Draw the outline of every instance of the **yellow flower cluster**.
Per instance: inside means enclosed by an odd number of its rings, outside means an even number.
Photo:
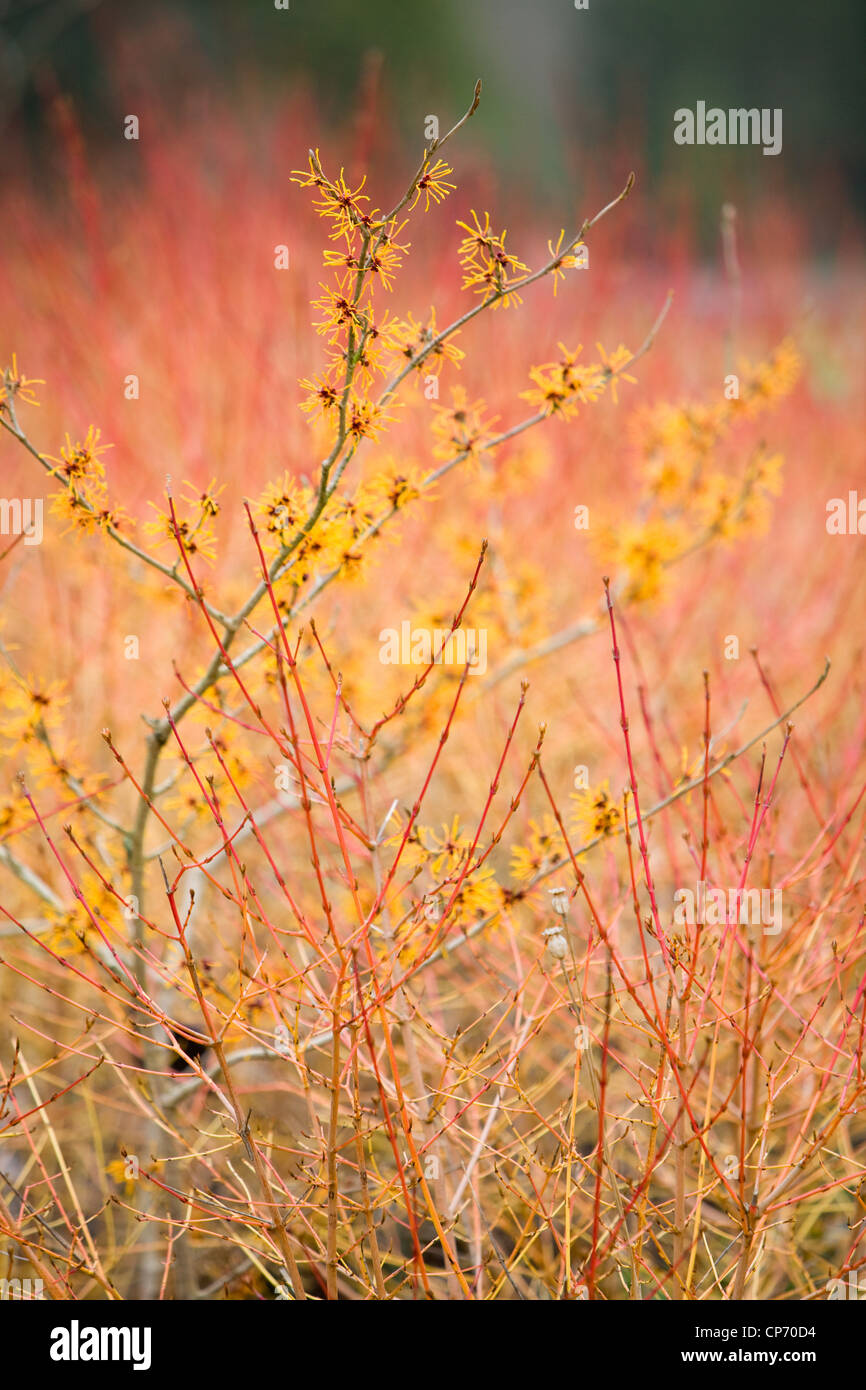
[[[391,319],[374,311],[374,292],[377,284],[389,292],[410,244],[400,240],[406,222],[371,207],[362,182],[354,190],[347,184],[342,169],[336,181],[325,176],[317,151],[310,154],[309,171],[295,171],[293,182],[316,189],[315,208],[331,226],[330,239],[340,247],[324,251],[324,265],[337,273],[334,284],[321,284],[321,296],[314,302],[316,331],[326,339],[329,361],[323,373],[300,381],[307,394],[301,408],[314,419],[323,420],[353,445],[366,438],[376,440],[394,417],[365,396],[377,374],[395,370],[428,349],[437,335],[435,312],[427,326],[419,325],[410,314],[406,320]],[[407,200],[410,212],[424,199],[425,210],[441,202],[455,187],[448,178],[452,171],[444,161],[426,155]],[[438,372],[444,359],[458,362],[463,354],[449,344],[437,344],[430,352],[431,371]]]
[[[193,483],[185,481],[179,500],[183,502],[188,514],[182,516],[176,503],[174,522],[169,509],[160,509],[153,503],[149,504],[157,514],[157,519],[146,524],[145,531],[155,537],[158,546],[168,543],[177,548],[179,543],[188,555],[198,555],[209,561],[214,560],[216,539],[212,523],[220,511],[219,496],[225,488],[225,484],[218,486],[213,478],[202,492]]]
[[[533,367],[529,374],[534,387],[520,394],[542,413],[568,419],[577,415],[579,405],[595,402],[609,386],[616,401],[616,383],[618,376],[634,384],[635,379],[623,371],[632,358],[631,352],[621,344],[608,359],[601,345],[596,344],[602,361],[580,364],[577,360],[582,350],[581,344],[572,353],[560,343],[561,358],[556,362]]]
[[[520,882],[530,882],[538,873],[552,868],[566,857],[566,846],[561,832],[552,814],[545,813],[540,823],[534,820],[529,821],[528,845],[516,845],[511,852],[511,875]]]
[[[600,836],[605,837],[616,833],[622,827],[622,809],[611,797],[607,780],[593,788],[588,788],[572,793],[571,799],[576,802],[572,825],[583,842]]]
[[[434,881],[434,887],[424,894],[421,904],[421,920],[435,926],[441,918],[445,905],[453,899],[448,915],[449,924],[455,928],[462,928],[493,912],[501,905],[502,895],[495,878],[493,869],[487,864],[471,870],[460,883],[461,876],[466,870],[472,838],[460,828],[459,816],[455,815],[450,824],[442,824],[441,834],[429,827],[419,826],[414,829],[401,860],[404,865],[415,870],[414,879],[421,867],[425,867]],[[394,846],[402,841],[401,831],[388,842]]]
[[[89,936],[93,931],[92,913],[103,929],[109,928],[124,937],[129,927],[123,916],[123,905],[116,895],[109,891],[99,877],[90,870],[85,870],[79,877],[80,898],[66,908],[45,907],[45,915],[52,925],[45,939],[46,944],[58,954],[81,954],[86,950]]]
[[[421,473],[404,464],[398,469],[386,464],[371,478],[362,482],[351,492],[345,491],[333,497],[328,507],[315,515],[315,491],[308,485],[298,483],[286,472],[281,479],[267,485],[254,507],[254,513],[263,525],[263,547],[270,562],[282,551],[289,551],[286,567],[280,572],[280,583],[298,587],[314,575],[338,570],[346,577],[357,577],[370,554],[360,548],[377,520],[388,511],[398,511],[423,495],[429,499],[432,494],[421,491]]]
[[[490,447],[490,441],[493,437],[492,430],[499,417],[486,417],[486,404],[482,398],[469,404],[466,391],[461,386],[451,388],[452,406],[434,406],[434,417],[431,429],[435,442],[432,453],[435,458],[448,460],[462,454],[470,458],[477,458],[481,451]]]
[[[739,366],[739,393],[726,401],[724,408],[732,419],[742,415],[751,417],[790,393],[799,378],[802,368],[801,360],[791,339],[787,337],[765,361],[754,365],[745,359]]]
[[[529,267],[505,248],[506,232],[498,234],[492,231],[489,215],[485,212],[483,224],[473,209],[471,223],[458,221],[457,225],[465,232],[458,254],[464,274],[462,289],[472,289],[483,298],[494,300],[494,307],[507,307],[512,303],[522,303],[520,293],[512,286],[525,274],[529,274]]]
[[[38,740],[42,732],[58,728],[62,720],[62,709],[68,702],[64,683],[59,680],[26,680],[14,678],[4,682],[0,691],[0,706],[3,710],[2,735],[7,742],[6,754],[27,749]]]
[[[73,443],[68,433],[59,458],[47,454],[46,458],[52,465],[51,474],[63,483],[61,490],[51,495],[51,512],[68,523],[66,529],[88,534],[96,530],[120,529],[128,519],[123,507],[109,507],[105,470],[101,457],[112,446],[99,443],[101,431],[90,426],[84,440]]]
[[[650,517],[643,521],[631,521],[603,528],[596,543],[606,563],[624,571],[627,577],[626,597],[633,602],[646,601],[658,597],[662,590],[667,569],[685,551],[691,540],[689,528],[680,521],[658,517]]]
[[[635,413],[631,428],[638,447],[644,490],[642,521],[603,528],[595,545],[605,564],[620,569],[625,575],[625,597],[636,600],[652,599],[661,592],[666,572],[675,561],[712,538],[727,540],[765,527],[773,497],[780,494],[783,456],[760,445],[753,449],[743,470],[736,475],[715,466],[715,454],[735,426],[755,416],[793,389],[801,364],[792,342],[786,339],[763,364],[742,363],[738,377],[728,378],[725,398],[717,402],[676,405],[664,402]]]
[[[416,371],[439,376],[444,361],[448,361],[458,367],[466,355],[451,340],[437,341],[438,333],[435,309],[431,308],[431,315],[427,324],[421,324],[410,312],[405,320],[393,319],[386,325],[389,342],[398,356],[413,366]],[[423,352],[427,354],[422,362],[417,360]]]
[[[32,813],[26,800],[22,794],[15,795],[10,793],[0,794],[0,838],[4,838],[32,820]]]

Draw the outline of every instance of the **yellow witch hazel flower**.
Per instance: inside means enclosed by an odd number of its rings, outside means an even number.
[[[424,895],[424,915],[428,921],[437,921],[445,903],[454,898],[448,913],[449,923],[460,928],[494,911],[501,904],[501,895],[492,867],[484,865],[468,874],[455,892],[456,885],[467,866],[466,862],[473,839],[460,830],[459,815],[455,815],[450,824],[443,822],[441,835],[428,827],[418,827],[402,859],[407,868],[425,864],[436,883],[436,889]],[[388,843],[399,843],[402,837],[399,833]]]
[[[24,748],[38,738],[40,730],[56,729],[61,724],[63,706],[69,703],[69,697],[65,694],[66,684],[60,680],[19,680],[15,679],[3,691],[2,703],[5,711],[0,722],[0,733],[12,746],[11,751],[17,748]]]
[[[295,481],[286,470],[281,479],[268,484],[253,508],[254,514],[263,519],[266,530],[285,544],[291,536],[306,520],[310,513],[314,494],[309,487]]]
[[[11,832],[32,821],[32,811],[23,794],[15,795],[7,793],[0,795],[0,837],[4,837]]]
[[[619,379],[631,383],[636,385],[636,379],[623,370],[633,358],[631,351],[621,344],[608,356],[601,344],[597,342],[596,346],[602,361],[607,384],[609,383],[611,394],[615,404],[618,402],[617,389]]]
[[[323,260],[325,266],[343,270],[356,271],[363,268],[378,277],[378,281],[386,291],[391,289],[393,279],[401,267],[401,256],[408,252],[409,244],[399,244],[396,239],[406,225],[405,221],[399,224],[393,221],[388,226],[386,233],[363,253],[358,245],[358,235],[355,229],[342,233],[346,244],[342,250],[325,250]]]
[[[577,803],[571,824],[583,840],[593,839],[599,836],[608,836],[619,830],[622,824],[622,808],[611,797],[609,790],[609,781],[606,780],[594,788],[581,789],[571,794],[571,799]]]
[[[51,469],[52,474],[73,487],[83,487],[105,478],[105,471],[100,456],[113,446],[100,444],[101,431],[91,425],[83,442],[79,441],[73,444],[70,435],[66,433],[66,444],[61,449],[61,458],[57,459],[50,455],[46,456],[55,466]]]
[[[407,254],[410,248],[410,243],[401,244],[396,241],[406,224],[391,222],[385,235],[377,239],[374,245],[369,248],[361,264],[372,276],[377,277],[378,281],[387,292],[393,288],[393,280],[401,268],[403,255]]]
[[[545,813],[541,822],[529,820],[529,842],[527,846],[517,845],[511,850],[511,876],[521,882],[528,882],[539,873],[552,867],[566,856],[566,847],[561,831],[552,815]]]
[[[203,492],[189,481],[185,481],[183,487],[188,491],[180,493],[180,499],[189,510],[189,516],[181,516],[179,504],[175,504],[176,529],[169,509],[160,509],[153,503],[148,503],[157,514],[158,519],[146,524],[145,531],[156,537],[158,546],[170,542],[177,548],[178,540],[187,554],[200,556],[209,561],[214,560],[216,536],[210,523],[220,512],[219,495],[225,488],[225,484],[217,486],[215,478],[211,480]]]
[[[783,456],[779,453],[770,454],[762,447],[757,450],[747,469],[747,479],[749,483],[772,495],[780,495],[782,488],[781,474],[784,464]]]
[[[26,767],[28,784],[44,787],[57,783],[64,784],[70,779],[75,779],[79,784],[84,785],[88,777],[87,765],[77,757],[74,745],[69,745],[60,750],[51,740],[50,748],[41,738],[28,743],[26,751]]]
[[[38,402],[32,389],[36,386],[45,384],[43,379],[30,379],[18,370],[17,355],[13,352],[10,367],[4,368],[0,376],[0,415],[9,410],[9,402],[16,401],[26,405],[39,406]]]
[[[305,400],[301,402],[300,409],[311,417],[311,421],[320,420],[331,421],[338,410],[343,393],[325,377],[319,378],[302,378],[299,383],[307,393]]]
[[[358,331],[362,330],[366,321],[364,312],[355,298],[354,286],[351,274],[347,274],[338,279],[334,289],[322,283],[322,297],[313,302],[313,307],[323,316],[313,325],[319,334],[328,338],[329,343],[334,344],[342,333],[352,330]]]
[[[663,402],[653,406],[637,409],[630,423],[630,433],[637,443],[642,459],[646,486],[649,493],[663,503],[681,501],[700,488],[704,467],[719,439],[722,426],[722,416],[718,408],[697,405],[684,407]]]
[[[422,196],[425,198],[425,211],[429,211],[431,204],[439,204],[456,188],[456,184],[449,182],[447,177],[454,172],[443,160],[438,159],[432,164],[427,164],[417,184],[415,193],[409,205],[410,210],[414,209]]]
[[[632,601],[646,601],[657,597],[662,591],[667,568],[690,544],[690,534],[684,524],[661,518],[650,518],[645,521],[627,522],[601,530],[596,546],[605,562],[624,570],[626,578],[625,597]]]
[[[579,263],[578,254],[584,246],[584,242],[578,242],[567,252],[561,251],[565,233],[562,229],[559,236],[555,247],[549,239],[548,248],[552,263],[551,276],[553,283],[553,293],[556,298],[559,280],[564,279],[566,270],[576,268]]]
[[[706,528],[722,539],[730,539],[741,529],[739,524],[741,504],[743,500],[743,486],[739,480],[724,473],[713,473],[705,480],[695,507],[696,516]]]
[[[464,352],[456,346],[450,338],[441,342],[436,342],[438,331],[435,309],[431,306],[430,317],[426,325],[421,323],[409,312],[405,320],[395,319],[389,322],[387,329],[389,343],[398,358],[412,364],[418,373],[439,375],[443,364],[447,361],[458,367],[465,356]]]
[[[317,190],[318,196],[314,201],[314,206],[321,217],[333,223],[332,239],[340,239],[355,230],[372,231],[378,227],[377,213],[369,211],[370,198],[362,192],[366,182],[366,175],[356,189],[352,190],[346,182],[343,168],[334,182],[327,178],[322,168],[318,150],[309,152],[309,171],[293,171],[292,181],[302,187],[311,186]]]
[[[251,785],[253,779],[248,757],[245,750],[243,738],[235,726],[227,722],[220,730],[212,734],[214,746],[220,756],[233,783],[241,790]],[[229,786],[221,767],[215,774],[215,783],[218,788],[228,792]]]
[[[529,374],[533,385],[531,389],[521,393],[521,398],[528,401],[543,413],[568,419],[578,415],[578,406],[595,402],[609,386],[615,402],[617,378],[634,383],[636,379],[622,371],[633,355],[621,344],[609,358],[601,345],[597,346],[602,362],[581,363],[577,361],[583,348],[580,344],[572,353],[561,342],[559,346],[562,356],[559,361],[532,367]]]
[[[738,393],[725,401],[729,416],[745,415],[751,417],[791,392],[801,372],[802,364],[792,339],[786,338],[774,351],[767,360],[754,366],[745,360],[739,365]]]
[[[79,878],[80,899],[68,907],[60,908],[46,907],[45,914],[53,926],[45,938],[47,946],[59,953],[80,954],[86,950],[89,937],[93,930],[92,914],[104,929],[111,928],[123,935],[126,927],[122,914],[122,904],[105,886],[100,878],[87,869]]]
[[[660,594],[668,568],[699,545],[764,529],[769,516],[771,499],[781,491],[782,456],[759,446],[742,472],[732,474],[711,466],[716,451],[738,420],[749,418],[792,387],[799,371],[799,358],[788,339],[759,367],[743,366],[743,377],[727,379],[738,387],[734,394],[713,402],[676,405],[664,402],[637,411],[630,423],[630,433],[638,446],[644,495],[641,520],[597,530],[593,544],[604,564],[622,570],[625,583],[623,598],[644,601]],[[567,413],[567,401],[560,383],[541,374],[534,400],[549,412]],[[612,382],[630,359],[624,347],[603,362]]]
[[[476,212],[471,210],[472,223],[458,221],[457,226],[466,233],[459,247],[458,257],[464,272],[463,289],[471,288],[478,294],[495,299],[494,308],[522,302],[520,294],[511,287],[515,279],[529,272],[529,267],[505,248],[506,232],[497,234],[492,231],[489,216],[485,212],[483,225]]]
[[[779,496],[782,490],[782,474],[784,459],[780,453],[768,453],[762,445],[757,450],[747,467],[744,479],[744,494],[741,510],[741,515],[744,528],[750,531],[766,531],[771,511],[771,498]]]
[[[724,539],[730,539],[740,534],[764,530],[770,514],[770,497],[781,493],[781,474],[783,459],[781,453],[769,454],[761,446],[750,461],[741,480],[719,473],[710,474],[703,486],[695,506],[696,515],[712,533]]]
[[[443,822],[441,835],[426,827],[418,827],[418,842],[425,854],[431,873],[438,879],[443,879],[451,876],[462,866],[472,842],[467,834],[460,831],[459,815],[455,814],[450,825]]]
[[[434,458],[449,460],[463,453],[470,458],[477,458],[481,451],[489,446],[492,430],[499,417],[485,418],[486,404],[482,398],[469,404],[465,389],[459,386],[451,387],[452,406],[434,406],[434,418],[431,428],[436,443],[432,451]]]
[[[395,419],[394,415],[389,413],[381,406],[352,392],[347,413],[346,426],[348,436],[358,443],[367,437],[377,443],[381,435]],[[402,403],[392,401],[391,406],[392,411]]]
[[[322,569],[339,571],[344,580],[357,580],[373,559],[373,552],[362,543],[370,527],[378,517],[380,510],[378,492],[367,483],[358,487],[352,495],[344,494],[334,498],[325,516],[319,520],[307,539],[299,547],[299,558],[303,560],[316,549],[317,562]]]
[[[396,512],[420,499],[429,502],[436,498],[432,488],[422,488],[425,474],[423,470],[403,463],[397,465],[390,459],[385,468],[369,479],[365,486],[365,495],[370,505],[375,506],[377,513],[385,506]]]
[[[51,512],[69,523],[66,529],[88,534],[95,530],[118,529],[130,520],[122,507],[109,508],[104,466],[100,457],[112,446],[99,443],[101,431],[91,425],[84,440],[73,442],[68,433],[59,458],[49,455],[44,456],[53,466],[50,473],[64,484],[61,491],[50,496]]]
[[[578,364],[577,360],[582,350],[582,344],[572,353],[560,343],[561,361],[541,365],[531,368],[529,374],[534,386],[529,390],[521,393],[521,397],[546,414],[570,418],[576,415],[578,404],[585,404],[596,400],[602,394],[605,385],[603,368],[598,363]]]
[[[135,1179],[131,1176],[133,1169],[129,1164],[129,1160],[119,1158],[114,1160],[106,1166],[105,1173],[118,1185],[123,1184],[126,1197],[130,1196],[135,1192],[136,1184]]]
[[[95,488],[90,491],[88,496],[78,489],[68,489],[50,495],[50,513],[66,524],[62,536],[74,530],[79,535],[88,535],[96,531],[119,531],[126,525],[131,525],[131,520],[124,508],[117,506],[110,508],[104,505],[105,497],[97,497]]]
[[[467,876],[455,894],[449,913],[449,920],[456,928],[463,929],[470,925],[479,918],[486,917],[501,904],[501,894],[492,869],[486,865]]]
[[[362,549],[363,540],[372,524],[380,517],[383,503],[389,500],[396,506],[405,505],[419,490],[406,475],[390,476],[384,473],[358,486],[352,494],[344,493],[331,499],[328,505],[313,521],[315,494],[308,486],[297,484],[286,472],[282,479],[268,485],[254,507],[254,514],[264,522],[263,545],[271,560],[283,547],[292,551],[278,577],[279,585],[299,586],[316,573],[339,572],[347,579],[356,579],[373,555]]]
[[[665,402],[636,411],[630,426],[642,457],[648,492],[662,502],[684,502],[690,497],[698,497],[708,486],[705,470],[713,452],[732,426],[742,419],[751,418],[793,388],[800,371],[800,360],[791,340],[785,340],[766,361],[755,367],[746,362],[740,364],[740,375],[729,379],[732,396],[726,390],[725,399],[709,405],[702,403],[675,405]],[[765,494],[778,492],[781,457],[769,454],[773,463],[765,479],[756,478],[755,482]]]

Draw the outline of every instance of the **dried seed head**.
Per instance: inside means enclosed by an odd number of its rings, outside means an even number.
[[[546,929],[543,933],[548,951],[558,961],[566,958],[569,950],[567,940],[560,927],[556,926]]]
[[[568,914],[569,904],[568,890],[563,886],[558,886],[547,890],[551,896],[551,906],[554,912],[564,917]]]

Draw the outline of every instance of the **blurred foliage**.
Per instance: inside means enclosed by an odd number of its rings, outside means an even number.
[[[668,0],[589,0],[589,9],[577,10],[571,0],[471,0],[435,0],[407,5],[404,0],[291,0],[287,11],[247,0],[179,0],[138,8],[118,0],[0,0],[0,117],[38,130],[47,86],[73,97],[89,138],[98,137],[118,114],[117,50],[134,55],[129,70],[173,111],[194,87],[277,95],[302,86],[314,93],[324,119],[343,126],[375,87],[379,107],[413,146],[423,135],[420,122],[428,112],[445,121],[464,106],[477,76],[485,81],[483,143],[494,172],[543,193],[580,179],[589,149],[625,147],[657,177],[670,169],[681,179],[684,167],[713,223],[733,177],[795,186],[809,180],[825,204],[838,192],[863,207],[865,100],[859,69],[866,13],[862,0],[826,0],[820,7],[798,0],[730,0],[724,5]],[[784,147],[781,159],[755,159],[756,150],[683,151],[672,144],[673,111],[700,99],[709,104],[784,108]]]

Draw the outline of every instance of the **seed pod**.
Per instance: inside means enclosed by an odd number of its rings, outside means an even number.
[[[545,930],[544,934],[548,951],[557,960],[565,959],[568,954],[568,942],[560,927],[556,926]]]
[[[569,905],[568,890],[563,886],[558,886],[548,890],[551,896],[551,907],[556,914],[564,917],[568,914]]]

